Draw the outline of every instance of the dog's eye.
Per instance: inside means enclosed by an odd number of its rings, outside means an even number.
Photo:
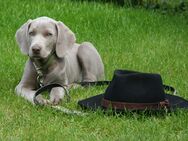
[[[45,37],[50,36],[54,35],[53,34],[49,32],[45,32],[44,35]]]
[[[32,32],[29,32],[30,37],[31,36],[35,36],[36,33],[34,31],[30,31]]]

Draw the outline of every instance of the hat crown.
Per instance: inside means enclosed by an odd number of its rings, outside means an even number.
[[[116,70],[114,73],[114,75],[111,83],[106,90],[103,98],[112,101],[124,102],[131,103],[150,103],[159,102],[165,100],[165,95],[163,87],[162,79],[160,75],[158,74],[143,73],[130,71],[124,70]]]

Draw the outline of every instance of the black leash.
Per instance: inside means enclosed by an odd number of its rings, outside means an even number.
[[[55,83],[51,83],[53,84],[44,85],[46,86],[41,86],[36,92],[34,96],[34,100],[33,98],[35,104],[37,105],[40,103],[37,101],[37,97],[39,94],[43,94],[42,93],[47,91],[50,92],[52,88],[58,87],[62,87],[65,91],[65,95],[67,96],[67,102],[71,101],[70,100],[70,96],[68,91],[66,87],[62,85]]]
[[[43,86],[40,87],[36,92],[34,96],[34,103],[37,105],[39,105],[39,103],[36,98],[37,98],[38,95],[41,94],[46,91],[50,92],[52,88],[58,87],[62,87],[65,91],[65,93],[68,99],[67,101],[70,101],[70,96],[68,91],[66,87],[69,87],[66,85],[62,85],[55,83],[54,84],[50,84]],[[84,116],[89,114],[87,113],[75,110],[73,110],[66,108],[62,106],[53,106],[51,105],[50,107],[58,111],[60,111],[66,114],[71,115],[75,115]],[[111,81],[98,81],[94,82],[78,82],[74,84],[78,84],[84,87],[93,86],[99,86],[106,85],[110,84]]]
[[[104,81],[100,81],[88,82],[79,82],[75,83],[78,84],[84,87],[92,86],[96,86],[109,85],[111,81],[106,81],[108,80]]]
[[[37,103],[36,97],[40,94],[46,91],[50,92],[52,88],[58,87],[62,87],[65,91],[65,93],[69,100],[67,101],[70,101],[70,96],[68,91],[66,87],[67,87],[67,85],[63,85],[55,83],[51,84],[49,84],[41,87],[37,90],[35,94],[34,99],[35,104],[38,104],[38,101]],[[93,86],[99,86],[108,85],[112,82],[110,81],[96,81],[92,82],[78,82],[74,84],[78,84],[84,87]],[[177,92],[175,88],[171,86],[167,85],[163,85],[164,90],[168,93],[171,93],[172,95],[176,95]]]
[[[34,102],[35,104],[39,104],[36,99],[37,96],[42,93],[47,91],[50,92],[52,88],[58,87],[62,87],[65,91],[65,93],[69,100],[67,101],[70,101],[70,97],[69,93],[67,89],[68,86],[66,85],[62,85],[57,83],[54,83],[46,85],[40,87],[36,92],[34,96]],[[77,82],[73,84],[78,84],[84,87],[95,86],[109,85],[111,81],[96,81],[92,82]]]
[[[177,93],[176,89],[174,87],[167,85],[163,85],[163,87],[166,92],[166,93],[174,95],[178,94]]]

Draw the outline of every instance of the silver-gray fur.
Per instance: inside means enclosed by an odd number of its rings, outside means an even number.
[[[22,53],[29,56],[29,59],[27,60],[22,78],[18,85],[16,87],[16,94],[21,96],[25,98],[34,104],[33,98],[37,88],[37,73],[35,68],[31,60],[33,59],[36,60],[39,65],[43,66],[43,62],[47,59],[52,50],[55,50],[55,57],[53,59],[43,71],[44,77],[44,85],[52,83],[58,83],[63,85],[67,85],[71,84],[75,82],[88,81],[96,81],[104,79],[104,66],[100,56],[96,49],[92,44],[88,42],[84,42],[80,44],[76,44],[76,38],[73,32],[63,23],[47,17],[40,17],[33,20],[29,20],[18,29],[16,33],[16,39]],[[40,96],[37,99],[40,104],[47,104],[49,103],[55,105],[59,103],[63,98],[65,93],[63,88],[58,87],[52,89],[50,93],[50,97],[49,101]]]

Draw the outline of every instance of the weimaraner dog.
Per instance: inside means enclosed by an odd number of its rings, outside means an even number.
[[[99,54],[95,48],[92,44],[88,42],[84,42],[80,44],[75,43],[76,38],[73,32],[63,23],[47,17],[40,17],[33,20],[29,20],[18,29],[15,36],[22,53],[29,56],[29,59],[27,60],[22,78],[18,85],[16,87],[16,94],[23,97],[34,104],[34,95],[38,87],[38,81],[39,73],[42,73],[42,78],[44,86],[45,85],[53,83],[57,83],[63,85],[67,85],[71,84],[75,82],[82,82],[95,81],[99,80],[104,79],[104,67],[103,63]],[[62,87],[56,87],[51,90],[49,100],[45,99],[41,96],[38,96],[37,101],[41,104],[48,104],[48,103],[56,105],[64,98],[65,92]]]

